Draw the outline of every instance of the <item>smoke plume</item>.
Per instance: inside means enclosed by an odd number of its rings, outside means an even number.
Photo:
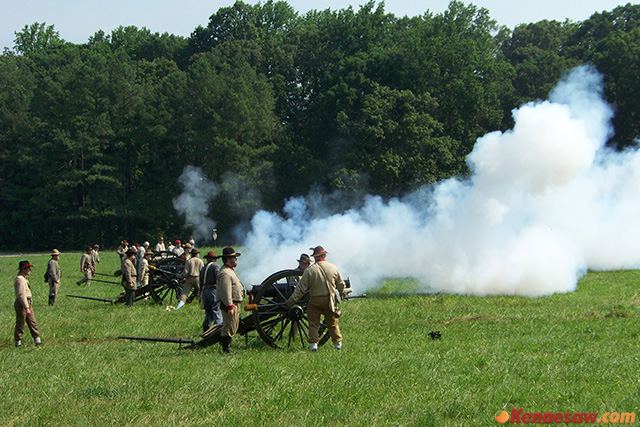
[[[212,240],[212,229],[216,228],[216,222],[207,217],[210,204],[218,194],[218,186],[213,182],[209,181],[200,168],[190,166],[186,166],[178,180],[179,184],[182,186],[183,192],[172,201],[173,206],[177,213],[185,217],[185,226],[192,234],[196,242],[200,244],[208,242]]]
[[[329,252],[329,260],[338,265],[344,276],[350,276],[355,291],[360,292],[379,286],[385,278],[416,278],[425,292],[441,292],[478,295],[511,295],[538,296],[575,290],[578,279],[589,269],[612,269],[637,268],[640,262],[640,156],[637,151],[619,153],[608,150],[604,145],[611,134],[612,109],[602,100],[602,78],[592,68],[585,66],[573,70],[552,92],[549,100],[526,104],[513,111],[515,125],[510,131],[490,133],[479,139],[467,160],[473,174],[466,180],[450,179],[401,199],[384,200],[369,195],[361,208],[326,216],[313,216],[304,197],[287,200],[283,216],[261,210],[252,219],[252,230],[245,241],[246,251],[240,266],[245,282],[257,283],[278,269],[295,267],[298,256],[312,246],[323,245]]]

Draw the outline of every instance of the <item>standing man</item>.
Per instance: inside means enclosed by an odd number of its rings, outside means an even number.
[[[141,281],[142,278],[140,274],[139,275],[140,269],[140,264],[146,253],[150,245],[148,241],[145,241],[141,246],[137,248],[136,259],[136,268],[138,272],[138,276]]]
[[[239,317],[240,305],[245,296],[245,290],[234,269],[237,267],[237,259],[241,254],[236,252],[232,247],[225,247],[222,254],[223,266],[220,271],[217,278],[217,284],[218,296],[222,312],[223,324],[221,332],[221,344],[224,353],[231,353],[231,342],[239,327]]]
[[[93,249],[91,246],[88,246],[86,252],[82,255],[80,263],[81,271],[85,277],[75,283],[79,286],[86,282],[86,285],[89,286],[94,273],[95,273],[95,269],[92,264],[91,258]]]
[[[143,258],[140,262],[139,267],[137,273],[137,277],[139,281],[140,286],[144,286],[148,285],[149,281],[149,262],[151,259],[152,254],[151,251],[146,251]]]
[[[133,305],[135,294],[137,287],[137,274],[134,263],[135,263],[135,258],[137,251],[135,247],[130,247],[125,253],[125,257],[122,262],[122,279],[121,283],[125,290],[125,302],[126,306],[130,307]]]
[[[96,269],[97,264],[100,264],[99,249],[99,245],[94,243],[93,247],[92,256],[92,265],[95,273]]]
[[[128,248],[128,241],[126,240],[122,240],[116,251],[119,255],[121,259],[121,261],[125,259],[126,255],[126,252]]]
[[[210,251],[203,257],[207,260],[207,264],[200,270],[199,278],[201,289],[201,304],[205,311],[205,317],[203,323],[203,332],[205,332],[210,328],[211,324],[218,325],[223,323],[221,311],[220,310],[216,287],[217,281],[217,276],[220,270],[217,264],[217,256],[214,251]]]
[[[49,305],[52,306],[55,304],[55,300],[61,281],[61,269],[58,262],[61,254],[57,249],[54,249],[51,254],[51,258],[48,263],[47,270],[48,281],[49,287]]]
[[[307,309],[309,324],[309,350],[317,351],[318,338],[321,314],[322,315],[335,348],[340,350],[342,346],[342,337],[339,329],[335,298],[336,290],[340,293],[341,297],[346,297],[344,281],[336,266],[326,261],[327,251],[321,246],[310,248],[315,263],[304,271],[303,275],[290,298],[286,301],[286,305],[290,307],[303,297],[306,291],[309,290],[309,298]]]
[[[155,247],[155,252],[162,252],[166,251],[166,245],[165,247],[163,236],[160,236],[158,240],[158,242]]]
[[[41,345],[41,340],[40,335],[32,308],[32,295],[28,278],[31,272],[33,265],[26,261],[19,261],[19,273],[14,282],[15,293],[16,299],[14,305],[16,316],[16,321],[14,334],[15,346],[20,348],[22,337],[24,332],[25,322],[28,327],[36,345]]]
[[[181,301],[176,308],[177,310],[184,306],[190,293],[192,287],[196,288],[196,294],[199,300],[200,296],[199,277],[200,272],[204,265],[203,261],[198,256],[198,250],[194,247],[191,251],[191,257],[186,262],[182,277],[185,278],[182,292],[180,296]]]

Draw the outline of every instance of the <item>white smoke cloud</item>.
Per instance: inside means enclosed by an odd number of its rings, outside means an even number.
[[[304,199],[297,198],[287,201],[284,218],[271,212],[259,211],[252,220],[252,229],[245,242],[247,252],[240,265],[244,279],[255,284],[280,268],[293,268],[300,253],[315,245],[323,245],[345,276],[350,276],[355,290],[359,292],[379,286],[385,278],[417,278],[424,291],[482,295],[498,294],[536,296],[575,290],[578,279],[589,269],[637,268],[640,263],[640,156],[636,150],[618,154],[607,150],[604,145],[611,132],[612,109],[601,99],[602,79],[591,67],[583,66],[572,71],[552,92],[548,101],[527,104],[514,111],[515,127],[507,132],[493,132],[479,139],[467,160],[473,173],[468,180],[450,179],[401,199],[385,201],[378,197],[368,196],[362,208],[324,217],[312,217]]]
[[[172,200],[173,206],[177,213],[185,217],[185,226],[192,234],[196,242],[201,243],[205,243],[212,240],[212,229],[216,228],[216,222],[208,217],[209,206],[218,194],[218,189],[217,185],[209,180],[200,168],[194,167],[189,165],[184,167],[182,175],[177,179],[183,190],[182,194]]]

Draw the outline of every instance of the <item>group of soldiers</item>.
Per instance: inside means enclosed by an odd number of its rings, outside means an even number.
[[[185,261],[183,290],[176,311],[184,305],[191,289],[195,288],[201,307],[206,311],[202,326],[204,332],[213,327],[219,327],[223,352],[230,353],[232,339],[238,331],[240,320],[240,306],[245,297],[245,288],[235,271],[240,255],[231,247],[225,247],[220,257],[210,250],[204,257],[206,264],[198,257],[199,253],[197,247],[191,247],[187,253],[178,239],[172,252]],[[292,295],[285,303],[288,308],[294,305],[309,291],[309,298],[307,308],[309,323],[309,350],[317,352],[320,321],[323,316],[329,334],[336,349],[342,349],[342,338],[338,324],[339,312],[336,307],[336,290],[343,299],[349,294],[343,279],[336,266],[326,261],[327,251],[321,246],[316,246],[310,256],[303,253],[298,260],[298,268],[304,272]],[[132,306],[137,286],[148,284],[150,252],[148,241],[137,247],[123,240],[117,251],[122,257],[122,285],[125,290],[125,302],[127,306]],[[32,309],[32,297],[28,277],[33,266],[27,261],[20,261],[19,273],[15,280],[16,309],[15,346],[20,347],[25,325],[29,327],[36,346],[42,343]],[[84,277],[76,283],[89,285],[100,261],[98,245],[87,247],[81,258],[81,270]],[[49,284],[49,304],[54,306],[61,274],[58,262],[61,252],[53,249],[45,277]],[[155,251],[163,252],[164,243],[160,237]],[[218,258],[223,259],[221,268],[217,263]],[[311,257],[315,262],[311,266]]]

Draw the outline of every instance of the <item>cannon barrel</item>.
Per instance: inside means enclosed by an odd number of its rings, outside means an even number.
[[[102,273],[95,272],[92,274],[97,275],[110,277],[114,277],[114,275]]]

